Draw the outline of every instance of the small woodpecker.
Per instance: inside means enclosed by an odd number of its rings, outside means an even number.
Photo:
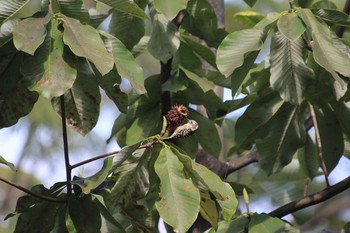
[[[189,136],[193,134],[198,128],[199,127],[197,122],[194,120],[189,120],[188,123],[178,126],[170,137],[166,138],[167,139],[177,138],[181,138]]]

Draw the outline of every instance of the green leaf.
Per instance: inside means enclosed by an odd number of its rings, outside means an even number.
[[[257,12],[253,11],[239,11],[241,12],[237,12],[234,16],[234,20],[235,19],[240,23],[244,25],[248,28],[252,28],[255,25],[261,20],[264,18],[264,15],[261,14]]]
[[[301,38],[293,41],[288,39],[280,33],[278,32],[273,35],[271,43],[271,47],[270,62],[271,65],[270,70],[271,74],[270,81],[272,87],[279,92],[281,96],[284,100],[293,104],[302,104],[304,95],[308,82],[313,76],[313,72],[305,63],[303,59],[303,52],[304,44]]]
[[[16,169],[13,163],[8,162],[7,160],[0,155],[0,164],[3,164],[9,167],[12,171],[16,171]]]
[[[176,26],[173,22],[167,20],[163,14],[158,13],[154,13],[152,20],[152,24],[153,24],[151,36],[148,45],[148,49],[152,56],[161,61],[165,63],[173,56],[180,46],[179,33]]]
[[[181,70],[185,73],[187,77],[199,85],[199,86],[203,91],[204,93],[209,91],[213,89],[215,85],[210,81],[202,77],[200,77],[196,74],[182,67],[181,66]]]
[[[286,37],[291,40],[295,40],[299,38],[305,31],[306,30],[301,20],[296,13],[292,12],[290,13],[288,12],[281,15],[277,22],[278,30]]]
[[[350,26],[350,21],[349,16],[345,13],[341,11],[330,9],[313,9],[312,11],[313,13],[321,18],[326,21],[337,25],[346,26]]]
[[[246,30],[237,31],[230,34],[226,37],[219,46],[217,52],[217,61],[216,59],[217,66],[221,73],[227,77],[231,75],[235,69],[239,67],[243,64],[244,60],[244,55],[249,52],[259,50],[261,49],[263,44],[262,39],[264,30],[260,29],[244,29]]]
[[[108,194],[105,197],[105,201],[108,207],[114,208],[118,203],[120,204],[127,205],[131,203],[136,203],[137,200],[143,198],[149,190],[149,178],[148,165],[150,157],[152,153],[156,154],[159,153],[159,148],[155,147],[147,149],[136,149],[140,145],[139,143],[132,146],[115,156],[113,162],[113,167],[111,170],[112,173],[111,180],[115,181],[115,183]]]
[[[332,100],[331,105],[337,118],[342,128],[342,130],[347,137],[350,138],[350,123],[348,120],[350,116],[350,104],[349,102],[337,101],[333,101]]]
[[[218,210],[217,210],[215,201],[213,200],[208,192],[203,192],[205,191],[200,190],[200,213],[203,218],[211,224],[214,229],[217,229],[218,227]]]
[[[319,22],[309,9],[302,9],[301,11],[303,19],[307,26],[312,29],[313,44],[313,52],[314,58],[317,63],[328,71],[341,85],[345,85],[344,81],[342,80],[336,72],[337,72],[347,77],[350,77],[350,71],[349,67],[350,65],[350,61],[349,52],[345,52],[341,50],[334,44],[332,34],[328,26],[324,23]],[[336,42],[342,44],[339,40]]]
[[[188,0],[155,0],[154,2],[154,6],[157,11],[164,14],[169,20],[173,20],[180,10],[185,9],[187,4]]]
[[[320,109],[314,108],[316,115],[317,123],[320,135],[321,144],[322,148],[322,152],[328,173],[329,173],[335,168],[343,154],[344,150],[344,143],[342,130],[338,120],[336,119],[336,115],[332,109],[329,105],[325,105]]]
[[[24,10],[22,9],[28,9],[28,5],[29,7],[33,7],[33,4],[31,4],[32,0],[2,0],[0,3],[0,26],[3,22],[16,17],[19,13],[20,12]],[[29,12],[32,13],[26,16],[29,16],[36,12]],[[33,10],[38,10],[35,8],[33,8]]]
[[[47,31],[46,30],[46,24],[50,21],[50,16],[48,13],[45,17],[35,18],[29,18],[21,21],[13,27],[13,38],[15,47],[19,50],[25,52],[29,54],[34,55],[35,50],[44,42],[46,35]]]
[[[95,126],[98,120],[99,115],[101,98],[98,86],[93,74],[85,59],[79,59],[77,65],[78,71],[77,78],[71,89],[66,92],[64,96],[66,119],[67,124],[81,134],[85,135],[92,130]],[[61,116],[60,97],[56,97],[52,99],[52,104],[56,112],[58,112]]]
[[[93,63],[102,75],[106,74],[113,68],[114,64],[114,59],[112,54],[108,53],[100,36],[97,30],[92,27],[88,25],[82,25],[78,20],[64,16],[62,16],[64,29],[63,38],[64,43],[69,46],[73,53],[78,56],[86,58]]]
[[[19,19],[15,19],[13,20],[9,20],[4,23],[0,26],[0,47],[2,47],[12,39],[12,36],[13,28],[19,21]]]
[[[273,93],[258,99],[251,104],[246,110],[242,116],[238,119],[236,124],[235,139],[238,147],[250,147],[249,145],[253,143],[256,138],[263,137],[261,132],[264,128],[267,123],[268,123],[281,107],[284,101],[275,93]],[[263,134],[265,135],[266,131]]]
[[[110,6],[115,10],[129,14],[129,15],[137,17],[143,19],[148,19],[148,17],[146,14],[135,2],[127,0],[97,0]]]
[[[51,98],[55,96],[59,96],[65,93],[70,88],[71,88],[76,78],[76,71],[73,65],[73,61],[72,54],[64,46],[62,39],[62,34],[58,29],[58,21],[54,19],[48,23],[47,31],[48,30],[46,37],[43,43],[36,51],[33,57],[28,55],[24,57],[24,61],[21,67],[21,72],[28,81],[33,85],[33,89],[38,91],[42,95],[47,98]]]
[[[112,69],[109,73],[104,76],[100,75],[98,71],[97,71],[95,67],[91,67],[93,68],[96,79],[100,87],[104,90],[106,94],[115,104],[118,108],[120,112],[125,113],[127,112],[128,102],[128,95],[125,93],[121,91],[120,86],[121,79],[116,70]]]
[[[127,49],[131,51],[131,50],[140,40],[144,35],[145,33],[145,25],[144,20],[134,16],[131,16],[127,13],[114,10],[112,13],[112,17],[110,22],[108,26],[109,26],[109,33],[114,36],[118,38],[127,48]],[[130,30],[131,27],[134,30]]]
[[[143,94],[147,92],[144,86],[144,75],[143,70],[137,63],[135,59],[131,53],[124,45],[120,40],[107,33],[100,31],[101,35],[105,36],[105,42],[106,46],[113,55],[115,59],[115,64],[118,71],[119,75],[129,80],[131,84],[138,94]]]
[[[246,226],[248,222],[248,218],[246,216],[242,215],[230,221],[223,221],[219,222],[217,230],[211,229],[207,232],[210,233],[221,233],[238,232],[243,232],[246,230]]]
[[[191,180],[186,178],[183,171],[184,167],[176,155],[170,147],[166,146],[161,150],[155,164],[155,170],[161,182],[160,200],[155,204],[161,218],[168,224],[173,227],[175,232],[179,232],[184,233],[188,230],[195,220],[200,209],[200,197],[199,190],[194,185]]]
[[[102,217],[102,225],[101,232],[103,232],[103,221],[106,221],[111,224],[109,224],[105,223],[108,227],[109,228],[105,230],[113,230],[122,233],[126,233],[126,232],[123,227],[112,215],[101,201],[103,202],[103,200],[99,200],[98,196],[95,200],[94,198],[94,200],[98,207]],[[111,225],[113,226],[111,227],[110,225]]]
[[[79,178],[72,181],[72,184],[78,185],[82,190],[83,193],[85,194],[89,194],[92,190],[96,188],[106,179],[109,174],[112,164],[113,158],[111,157],[104,160],[103,167],[98,172],[91,176],[84,178]]]
[[[214,122],[207,118],[202,115],[196,111],[190,111],[190,118],[195,120],[199,125],[199,127],[195,134],[196,134],[199,142],[204,150],[216,157],[218,157],[221,151],[221,140]]]
[[[66,222],[67,228],[69,232],[83,233],[87,233],[100,232],[101,224],[101,218],[99,209],[94,201],[91,200],[91,196],[85,196],[81,198],[78,198],[73,195],[69,198],[68,205],[68,213],[66,217]],[[87,213],[89,214],[82,214]]]
[[[254,213],[251,217],[249,224],[249,233],[261,233],[282,232],[289,232],[288,230],[294,229],[288,223],[278,218],[270,217],[269,215],[265,214],[258,214]]]
[[[232,188],[229,184],[222,181],[220,177],[201,164],[196,163],[188,156],[179,151],[174,148],[171,148],[186,168],[186,172],[190,174],[203,184],[207,190],[211,192],[215,197],[217,201],[221,208],[223,218],[227,221],[231,219],[233,215],[236,211],[238,203],[234,192]]]
[[[286,103],[279,110],[271,121],[269,129],[266,136],[262,139],[258,139],[256,142],[256,146],[259,152],[259,164],[262,169],[268,174],[276,173],[282,168],[291,162],[292,158],[296,151],[304,145],[305,137],[305,132],[301,122],[299,114],[300,110],[298,107],[290,105]]]
[[[311,179],[312,179],[318,175],[318,169],[319,169],[317,152],[315,143],[314,143],[311,138],[307,133],[306,139],[305,146],[299,150],[298,151],[297,153],[299,162],[302,169],[307,176]]]
[[[88,23],[89,21],[89,14],[82,0],[52,0],[52,4],[53,12],[56,13],[60,12],[66,16],[77,19],[83,23]]]
[[[244,0],[245,3],[251,7],[253,7],[255,4],[257,0]]]

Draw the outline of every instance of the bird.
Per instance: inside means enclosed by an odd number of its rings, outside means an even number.
[[[191,120],[191,119],[187,121],[189,122],[182,125],[178,126],[172,134],[172,135],[166,138],[166,139],[179,138],[183,138],[191,135],[197,130],[199,126],[197,122],[195,120]]]

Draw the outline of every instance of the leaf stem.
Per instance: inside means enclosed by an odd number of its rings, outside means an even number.
[[[84,165],[97,160],[100,159],[113,155],[117,154],[122,150],[118,150],[118,151],[109,152],[104,154],[99,155],[94,157],[80,162],[72,165],[71,166],[70,165],[71,169],[73,169],[80,166]]]
[[[61,203],[65,203],[66,201],[66,199],[63,199],[46,196],[36,193],[30,190],[12,182],[0,177],[0,181],[1,181],[10,185],[11,186],[16,188],[32,196],[40,199],[43,200],[51,202]]]
[[[295,8],[295,5],[294,0],[289,0],[290,9],[289,12],[293,12]]]
[[[69,161],[69,152],[68,143],[67,128],[66,123],[65,104],[64,95],[61,95],[60,98],[61,117],[62,123],[62,134],[64,150],[64,155],[66,172],[67,192],[68,198],[72,193],[72,187],[70,183],[71,181],[71,174],[72,168]]]
[[[324,158],[323,153],[323,148],[322,144],[317,120],[315,112],[313,106],[309,103],[310,114],[312,119],[315,131],[316,141],[317,148],[318,154],[321,164],[321,170],[322,168],[327,186],[328,188],[330,185],[328,177],[328,173]]]

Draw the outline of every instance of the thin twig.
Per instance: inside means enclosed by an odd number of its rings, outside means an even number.
[[[323,148],[322,144],[317,120],[315,112],[313,106],[309,103],[310,114],[312,119],[315,131],[316,140],[316,144],[319,158],[321,163],[321,169],[322,169],[324,174],[327,187],[330,186],[329,180],[328,177],[328,171],[325,162],[323,154]]]
[[[290,9],[289,12],[293,12],[295,7],[295,5],[294,0],[289,0]]]
[[[65,103],[64,96],[63,94],[60,98],[61,117],[62,123],[62,134],[64,150],[65,165],[66,173],[67,189],[67,193],[68,197],[71,195],[72,191],[72,187],[70,183],[71,181],[71,171],[72,169],[69,160],[68,138],[67,133],[66,120],[65,107]]]
[[[310,178],[306,178],[304,186],[304,197],[308,195],[308,189],[310,181]]]
[[[94,157],[80,162],[72,165],[70,166],[72,170],[73,169],[75,168],[89,163],[106,157],[117,154],[122,150],[117,150],[119,151],[115,151],[99,155]]]
[[[304,197],[298,200],[289,203],[269,213],[272,217],[278,217],[280,218],[287,215],[295,212],[299,210],[325,201],[331,198],[340,193],[341,193],[350,188],[350,176],[335,184],[328,187],[321,191]]]
[[[2,178],[0,178],[0,182],[1,181],[10,185],[32,196],[40,199],[43,200],[51,202],[61,203],[65,203],[67,201],[64,199],[56,198],[42,195],[34,192],[30,190],[12,182]]]

